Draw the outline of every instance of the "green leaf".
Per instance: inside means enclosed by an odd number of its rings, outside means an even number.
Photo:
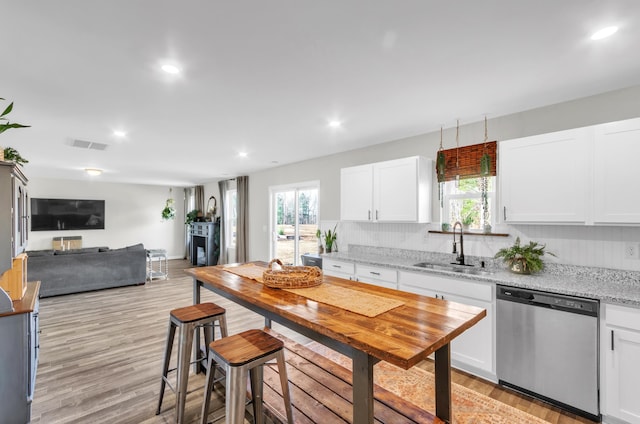
[[[6,115],[12,111],[13,105],[13,101],[12,104],[11,102],[7,108],[6,108],[2,114],[0,114],[0,117],[2,117]]]

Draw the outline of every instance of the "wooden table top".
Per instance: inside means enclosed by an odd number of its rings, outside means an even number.
[[[376,358],[406,369],[412,367],[438,349],[445,345],[486,316],[486,310],[481,308],[334,277],[324,275],[322,283],[403,301],[403,305],[372,318],[329,305],[317,302],[287,291],[266,287],[262,283],[224,271],[222,265],[187,269],[187,273],[205,284],[278,315],[320,334],[364,352]]]

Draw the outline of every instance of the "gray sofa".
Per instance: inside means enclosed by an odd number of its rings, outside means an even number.
[[[117,249],[110,249],[106,247],[84,248],[65,251],[42,250],[38,251],[28,251],[27,274],[30,281],[41,281],[40,297],[45,297],[132,285],[144,284],[146,280],[146,251],[141,243],[133,246]]]

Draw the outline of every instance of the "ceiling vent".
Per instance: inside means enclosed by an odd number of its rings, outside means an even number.
[[[81,140],[74,140],[72,144],[73,147],[92,150],[98,150],[102,151],[106,150],[108,146],[107,144],[87,141]]]

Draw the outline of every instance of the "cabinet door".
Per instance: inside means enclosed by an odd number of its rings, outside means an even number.
[[[340,193],[341,205],[341,219],[348,221],[371,221],[373,218],[372,214],[373,202],[373,166],[369,164],[360,166],[345,168],[341,169],[341,189]]]
[[[592,144],[586,128],[570,130],[507,141],[499,142],[499,176],[503,221],[510,223],[524,222],[537,223],[585,223],[587,218],[589,183],[589,153]]]
[[[373,188],[374,220],[381,222],[387,221],[398,222],[419,222],[418,207],[419,192],[418,175],[418,162],[416,157],[389,161],[374,164],[373,177]]]
[[[457,366],[469,372],[480,375],[483,377],[495,380],[495,369],[493,360],[495,347],[494,334],[494,298],[492,284],[477,283],[434,275],[399,272],[399,286],[401,290],[483,308],[487,311],[487,316],[452,341],[451,346],[451,356]]]
[[[632,424],[640,424],[640,405],[638,401],[638,383],[640,379],[640,342],[640,331],[636,331],[607,327],[607,332],[604,336],[611,344],[606,351],[605,355],[606,393],[606,408],[607,414],[624,420]]]
[[[594,183],[594,223],[640,223],[640,197],[634,191],[632,187],[640,180],[640,169],[637,158],[640,154],[640,118],[595,126]]]

